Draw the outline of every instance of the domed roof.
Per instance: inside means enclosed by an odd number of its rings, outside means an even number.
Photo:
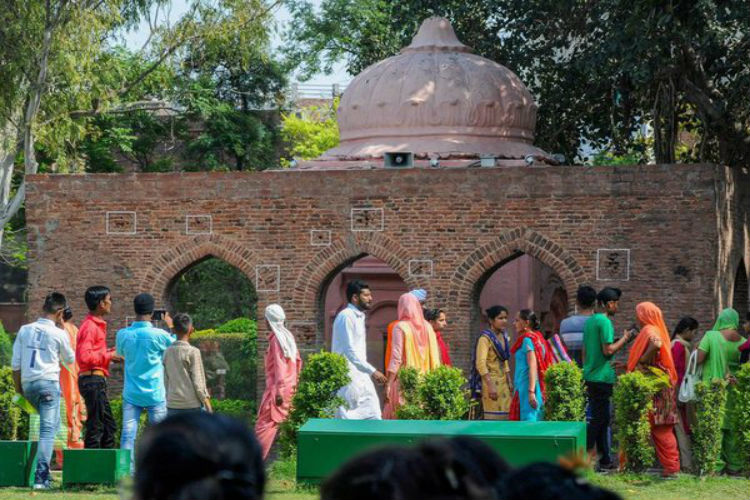
[[[529,154],[547,156],[545,152],[533,146],[537,107],[531,94],[511,70],[493,61],[473,54],[471,49],[458,40],[450,23],[445,18],[433,17],[424,21],[411,44],[396,55],[368,67],[352,81],[342,96],[338,110],[338,119],[341,141],[339,146],[324,153],[320,160],[354,160],[382,157],[385,152],[407,151],[421,157],[438,156],[442,158],[475,158],[481,155],[490,155],[500,158],[523,158]]]

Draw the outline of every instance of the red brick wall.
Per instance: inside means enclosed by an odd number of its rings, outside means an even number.
[[[458,363],[466,367],[478,317],[478,287],[498,263],[522,251],[542,260],[560,275],[571,298],[580,283],[619,286],[624,292],[616,327],[620,330],[634,319],[634,305],[641,300],[653,300],[663,308],[669,324],[690,313],[704,323],[712,322],[719,283],[716,189],[724,181],[725,169],[709,165],[646,166],[432,169],[349,171],[285,171],[250,173],[200,173],[64,176],[30,176],[26,212],[30,247],[29,310],[32,315],[49,289],[59,289],[72,298],[76,312],[86,311],[82,298],[86,286],[104,283],[112,288],[114,303],[110,335],[125,324],[135,294],[147,290],[163,301],[169,281],[188,265],[209,254],[224,259],[246,273],[259,288],[258,312],[271,302],[279,302],[287,311],[290,327],[308,350],[320,346],[322,337],[320,294],[333,274],[366,252],[386,261],[410,286],[429,289],[432,304],[446,308],[453,322],[447,336]],[[597,249],[630,249],[629,280],[597,281]],[[135,234],[106,234],[106,211],[136,211]],[[210,235],[186,234],[186,214],[212,216]],[[361,220],[352,221],[352,208],[375,208],[373,230],[351,231]],[[432,276],[411,276],[409,260],[432,260]],[[625,278],[625,251],[612,258],[621,263],[619,269],[601,267],[602,273]],[[112,215],[110,230],[116,229],[116,215]],[[382,209],[383,227],[378,216]]]

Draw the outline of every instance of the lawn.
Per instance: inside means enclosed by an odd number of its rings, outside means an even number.
[[[655,475],[639,474],[618,474],[602,475],[591,473],[588,478],[595,484],[616,491],[627,500],[710,500],[718,499],[727,500],[740,499],[747,500],[750,489],[750,479],[721,477],[700,479],[693,476],[681,475],[676,479],[664,480]],[[271,466],[267,488],[266,500],[314,500],[318,498],[317,491],[313,488],[302,486],[298,487],[294,479],[295,465],[294,461],[278,461]],[[89,490],[54,490],[47,492],[34,492],[26,488],[2,488],[0,492],[0,500],[58,500],[122,500],[116,488],[100,488]]]

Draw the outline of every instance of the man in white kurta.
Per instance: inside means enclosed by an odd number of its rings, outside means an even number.
[[[380,402],[374,386],[373,380],[381,384],[385,382],[385,376],[373,366],[367,362],[366,341],[365,312],[370,306],[372,302],[372,295],[368,286],[359,280],[348,283],[347,292],[348,306],[337,315],[333,325],[332,352],[343,355],[347,360],[350,379],[350,383],[342,388],[338,394],[347,402],[336,410],[336,418],[349,419],[381,419],[381,413]]]

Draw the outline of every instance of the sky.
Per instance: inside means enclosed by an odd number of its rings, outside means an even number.
[[[323,84],[330,85],[335,83],[342,84],[348,83],[353,77],[346,72],[343,61],[335,65],[333,72],[329,75],[321,73],[316,75],[305,83],[310,84]],[[140,49],[148,37],[148,24],[145,20],[137,29],[125,34],[124,39],[127,46],[133,50]],[[272,47],[277,47],[281,44],[280,33],[283,31],[285,23],[289,22],[290,14],[284,5],[276,9],[275,17],[279,28],[273,36],[272,43]],[[187,0],[171,0],[170,20],[176,20],[187,11],[188,5]],[[320,5],[321,0],[311,0],[316,7]]]

